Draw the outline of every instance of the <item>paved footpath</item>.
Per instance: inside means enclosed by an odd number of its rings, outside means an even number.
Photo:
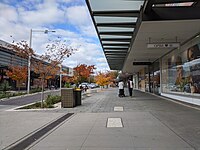
[[[74,108],[67,108],[47,110],[38,110],[14,112],[9,111],[0,111],[0,149],[13,147],[6,147],[24,136],[22,141],[30,136],[38,130],[43,129],[45,125],[55,120],[68,113],[74,113],[73,115],[61,121],[58,126],[55,127],[31,143],[27,148],[33,150],[200,150],[200,110],[184,106],[156,96],[138,91],[134,91],[134,97],[127,97],[121,98],[117,97],[117,88],[110,88],[94,94],[84,99],[82,105]],[[108,123],[111,127],[107,127]]]

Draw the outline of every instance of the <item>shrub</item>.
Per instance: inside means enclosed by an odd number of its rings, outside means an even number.
[[[36,89],[31,89],[30,93],[34,93],[41,92],[43,90],[40,88],[34,88]]]
[[[1,92],[3,93],[0,93],[0,99],[8,97],[6,96],[8,95],[4,92]]]
[[[67,88],[72,88],[71,84],[69,83],[65,83],[64,87]]]
[[[0,85],[0,90],[4,92],[8,91],[11,87],[9,85],[8,81],[6,81],[4,80]]]
[[[56,103],[60,102],[61,100],[61,96],[55,95],[48,95],[46,100],[45,101],[44,105],[42,106],[45,108],[54,108],[54,106],[52,106]],[[41,108],[41,102],[37,102],[35,103],[31,105],[29,105],[18,109],[32,109]]]
[[[45,101],[45,102],[47,105],[49,109],[49,106],[53,106],[53,104],[55,104],[61,101],[61,96],[55,95],[48,95],[46,100]]]

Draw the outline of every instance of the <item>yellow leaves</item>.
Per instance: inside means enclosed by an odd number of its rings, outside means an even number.
[[[95,78],[96,83],[101,86],[108,85],[110,80],[110,77],[107,77],[107,75],[103,73],[98,73],[98,74]]]
[[[99,72],[95,78],[95,82],[99,85],[102,86],[107,85],[114,81],[115,77],[116,79],[116,74],[115,76],[116,72],[111,72],[103,73]]]

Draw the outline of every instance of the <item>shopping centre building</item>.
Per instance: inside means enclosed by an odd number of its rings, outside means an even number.
[[[122,72],[132,74],[135,88],[147,92],[149,92],[185,102],[200,105],[200,12],[200,4],[199,0],[117,0],[86,0],[86,2],[94,24],[106,58],[111,70],[121,70]]]
[[[8,70],[10,66],[28,66],[28,60],[17,55],[16,54],[10,46],[11,44],[6,42],[2,40],[0,40],[0,85],[4,80],[8,81],[13,90],[18,89],[20,86],[20,89],[27,89],[27,81],[19,82],[12,80],[6,75],[6,70]],[[40,82],[40,78],[38,78],[39,76],[35,73],[34,72],[33,68],[31,71],[30,81],[31,87],[32,89],[37,88],[41,86]],[[53,86],[56,87],[60,87],[60,72],[58,72],[57,76],[53,79],[46,80],[45,83],[45,88],[48,88]],[[69,67],[62,65],[62,70],[66,73],[63,75],[68,76],[73,76],[73,69]],[[34,60],[41,61],[40,57],[35,56],[31,58],[34,62]],[[48,64],[48,63],[43,61],[47,66]]]

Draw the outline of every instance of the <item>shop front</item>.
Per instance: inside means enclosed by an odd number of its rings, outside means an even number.
[[[186,102],[200,105],[200,37],[196,35],[196,37],[180,47],[179,49],[176,49],[162,58],[162,66],[161,64],[162,71],[161,76],[162,74],[161,80],[162,84],[161,91],[163,96],[166,96],[172,98],[178,99],[178,100]]]
[[[142,90],[140,91],[148,92],[156,94],[158,94],[159,96],[160,92],[160,75],[159,60],[156,61],[151,65],[144,68],[139,71],[138,76],[138,89]]]

